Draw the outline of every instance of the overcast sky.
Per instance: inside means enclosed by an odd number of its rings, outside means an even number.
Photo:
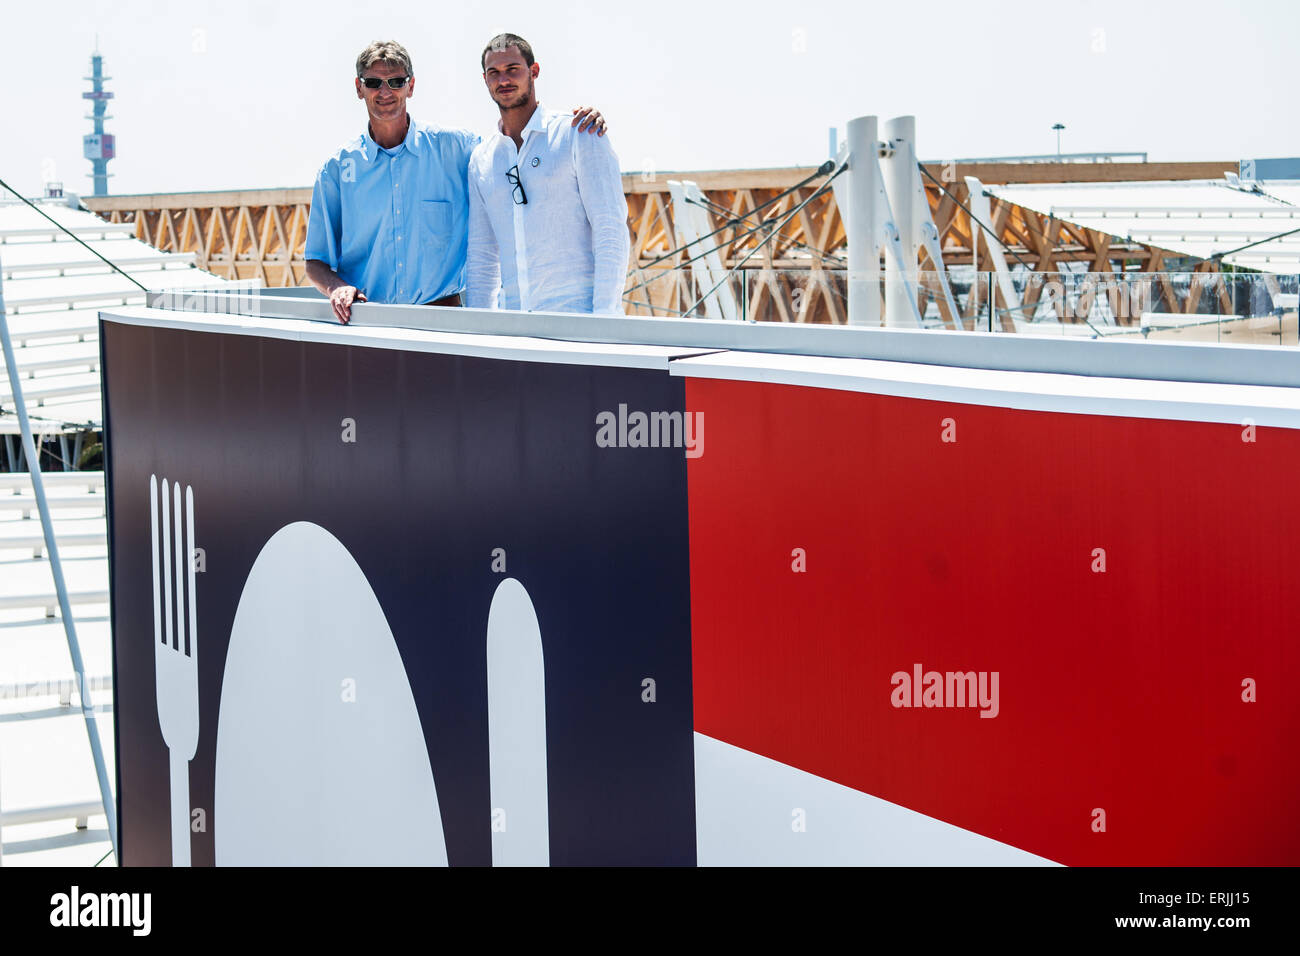
[[[307,186],[327,154],[363,129],[366,115],[352,88],[354,57],[372,39],[397,39],[412,52],[417,83],[409,110],[421,120],[488,131],[497,117],[482,84],[478,57],[488,37],[506,29],[530,39],[541,65],[540,99],[550,109],[592,102],[604,110],[624,170],[682,170],[815,164],[826,158],[828,130],[857,115],[915,114],[922,159],[1042,153],[1056,150],[1052,124],[1065,123],[1064,151],[1147,151],[1153,161],[1300,156],[1295,50],[1300,39],[1300,4],[1290,0],[1046,0],[1042,2],[816,2],[809,0],[555,2],[504,0],[488,4],[375,0],[176,0],[46,0],[36,3],[5,3],[0,38],[0,176],[30,196],[51,170],[68,191],[91,192],[80,137],[91,129],[81,95],[97,33],[115,97],[106,129],[117,136],[111,193]]]

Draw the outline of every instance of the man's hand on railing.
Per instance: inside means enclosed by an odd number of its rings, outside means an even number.
[[[367,302],[366,296],[355,287],[350,285],[342,285],[331,291],[329,297],[334,313],[342,324],[349,324],[352,302]]]
[[[349,324],[352,303],[368,301],[365,294],[356,287],[348,284],[342,279],[323,261],[309,258],[306,262],[306,278],[317,290],[329,298],[335,315],[341,324]]]

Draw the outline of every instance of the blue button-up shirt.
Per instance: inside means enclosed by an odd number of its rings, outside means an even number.
[[[304,256],[324,262],[346,282],[360,289],[371,302],[407,304],[426,303],[463,290],[468,232],[467,173],[469,158],[480,137],[464,129],[446,129],[416,122],[412,116],[404,142],[389,150],[379,146],[366,131],[334,154],[321,168],[314,186]]]

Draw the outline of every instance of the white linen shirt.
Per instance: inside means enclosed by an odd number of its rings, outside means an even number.
[[[624,314],[622,302],[630,248],[627,213],[618,161],[607,136],[592,135],[572,127],[572,114],[544,111],[539,104],[522,132],[523,146],[517,150],[512,138],[501,133],[488,137],[475,148],[469,162],[470,212],[465,304],[470,307],[579,313]],[[527,204],[517,204],[506,172],[517,165]]]

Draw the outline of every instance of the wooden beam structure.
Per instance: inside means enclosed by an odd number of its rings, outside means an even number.
[[[136,237],[163,251],[193,252],[198,267],[229,279],[260,279],[266,286],[291,287],[306,284],[303,254],[312,189],[303,188],[83,197],[85,206],[109,221],[135,223]]]
[[[632,246],[625,303],[630,314],[698,314],[698,300],[710,291],[691,267],[692,258],[716,247],[724,267],[736,272],[729,284],[744,316],[752,320],[843,324],[847,317],[845,232],[830,184],[813,166],[766,169],[623,174]],[[194,252],[198,267],[230,279],[257,279],[269,287],[306,285],[303,254],[311,194],[310,188],[83,197],[86,206],[109,221],[135,223],[137,237],[163,251]],[[946,267],[992,270],[985,243],[975,248],[965,176],[974,176],[986,184],[1219,179],[1234,163],[991,163],[924,165],[926,190]],[[1215,263],[1189,262],[1177,253],[1085,228],[991,196],[992,223],[985,223],[1002,242],[1009,265],[1042,274],[1082,269],[1093,272],[1164,271],[1173,263],[1215,272]],[[692,248],[678,248],[668,181],[693,180],[702,190],[712,234]],[[947,315],[946,303],[939,308],[946,324],[971,327],[981,303],[978,281],[962,298],[960,317]],[[1170,311],[1196,310],[1200,287],[1184,289],[1182,302],[1174,285],[1164,281],[1158,294]],[[1023,307],[1036,305],[1043,284],[1028,283]],[[921,281],[921,304],[940,299],[932,282]],[[923,253],[918,269],[934,269]]]

